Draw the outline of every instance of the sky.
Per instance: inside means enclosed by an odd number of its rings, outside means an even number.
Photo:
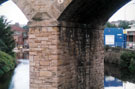
[[[135,20],[135,0],[132,0],[132,1],[128,3],[116,12],[109,20],[110,21],[124,20]]]
[[[4,3],[5,4],[0,5],[0,15],[4,15],[8,20],[9,22],[10,20],[12,24],[17,22],[21,24],[27,24],[28,20],[27,19],[20,9],[10,0]],[[124,6],[113,15],[109,20],[110,21],[125,20],[135,20],[135,0],[133,0]]]
[[[9,21],[11,21],[11,24],[17,23],[18,21],[18,23],[23,25],[27,24],[28,20],[27,19],[21,10],[10,0],[6,2],[1,5],[0,6],[0,15],[4,15],[8,20]]]

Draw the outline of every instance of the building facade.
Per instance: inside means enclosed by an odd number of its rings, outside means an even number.
[[[23,28],[18,25],[20,24],[14,24],[16,25],[11,25],[11,29],[14,33],[13,36],[15,40],[16,44],[16,49],[28,48],[28,29],[23,29]]]
[[[119,47],[126,48],[126,34],[124,32],[123,28],[105,28],[104,31],[104,45],[107,45],[113,47]]]
[[[127,37],[127,48],[134,49],[135,49],[135,24],[130,26],[132,27],[130,29],[126,29]]]

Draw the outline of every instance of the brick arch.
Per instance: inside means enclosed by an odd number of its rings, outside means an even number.
[[[79,0],[50,0],[52,1],[44,0],[40,0],[36,1],[30,0],[12,0],[22,11],[28,19],[30,21],[31,21],[34,19],[32,18],[37,19],[41,18],[43,20],[55,20],[72,22],[87,23],[93,22],[97,23],[98,22],[102,23],[103,21],[105,22],[120,8],[131,0],[83,0],[85,1]],[[7,1],[8,0],[2,0],[0,3]],[[62,1],[60,4],[59,1]]]
[[[104,24],[115,12],[131,0],[82,0],[84,1],[80,0],[72,0],[72,1],[70,0],[71,2],[62,13],[58,19],[58,20],[62,21],[75,22],[84,23],[88,23],[88,24],[92,22],[92,23],[96,24],[97,23],[101,24],[102,23]],[[65,0],[64,3],[67,4],[67,3],[65,2],[69,0]]]
[[[21,8],[20,9],[24,14],[29,21],[31,21],[34,14],[35,14],[35,10],[32,5],[30,1],[28,0],[11,0],[19,7],[17,8]]]

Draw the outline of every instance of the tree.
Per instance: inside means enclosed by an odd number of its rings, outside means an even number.
[[[10,27],[8,22],[6,21],[8,20],[3,17],[5,16],[0,16],[0,50],[7,53],[12,56],[14,56],[14,54],[13,50],[15,47],[15,42],[13,36],[13,31],[11,31],[11,27]]]
[[[132,24],[127,21],[120,21],[119,25],[117,26],[120,28],[126,29],[131,28],[128,26]]]
[[[118,22],[117,20],[118,25],[112,24],[111,22],[107,22],[105,25],[105,27],[110,28],[121,28],[126,29],[131,28],[129,26],[133,24],[134,23],[132,23],[128,21],[123,20],[119,20]]]
[[[108,21],[105,25],[106,28],[117,28],[117,26],[116,25],[109,22]]]

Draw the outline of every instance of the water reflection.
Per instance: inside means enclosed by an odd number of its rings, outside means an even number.
[[[10,83],[12,77],[13,71],[11,71],[7,73],[0,78],[0,89],[8,89],[8,88],[10,84]]]
[[[107,87],[111,87],[109,86],[116,87],[123,86],[123,85],[122,81],[118,79],[111,76],[106,76],[104,80],[104,86]]]
[[[135,84],[128,82],[124,82],[118,79],[111,76],[106,76],[104,80],[104,84],[105,88],[103,89],[135,89]],[[109,79],[109,80],[108,81],[108,79]]]
[[[135,81],[134,83],[135,79],[134,74],[129,74],[129,72],[125,70],[123,71],[119,66],[111,64],[105,64],[105,72],[104,85],[104,89],[135,89]]]
[[[20,63],[16,68],[14,72],[14,74],[11,81],[9,89],[29,89],[29,61],[27,60],[19,60]]]
[[[16,53],[16,59],[29,59],[29,52],[25,52],[21,53],[23,52],[20,52]]]

